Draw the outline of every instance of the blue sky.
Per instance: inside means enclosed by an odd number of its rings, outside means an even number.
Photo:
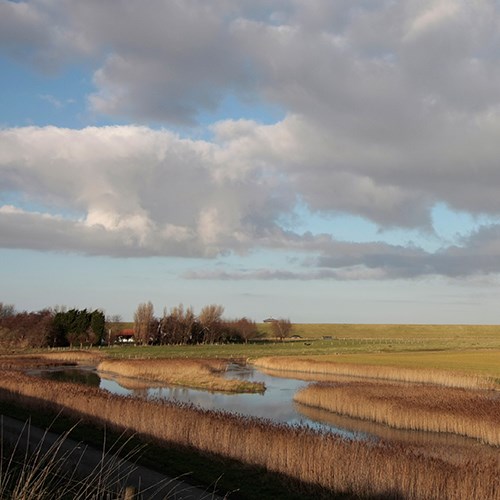
[[[198,311],[208,303],[224,304],[226,317],[286,317],[295,322],[410,323],[497,323],[500,258],[500,140],[500,11],[495,1],[466,3],[454,0],[344,2],[321,0],[178,2],[116,0],[112,2],[79,2],[75,0],[0,1],[0,301],[33,311],[47,306],[96,307],[130,320],[138,303],[151,300],[159,313],[182,302]]]

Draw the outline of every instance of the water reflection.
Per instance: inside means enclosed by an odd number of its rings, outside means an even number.
[[[93,367],[85,367],[82,366],[78,367],[63,368],[57,367],[28,370],[29,374],[53,380],[69,382],[98,387],[100,386],[101,380]]]
[[[136,397],[183,402],[193,404],[204,409],[226,411],[247,416],[270,419],[276,422],[294,425],[304,425],[337,433],[347,437],[359,437],[361,433],[312,419],[298,411],[298,406],[292,399],[297,390],[307,385],[304,381],[291,378],[276,377],[262,372],[249,366],[230,365],[225,375],[228,378],[265,383],[266,391],[262,394],[236,394],[205,391],[176,386],[165,386],[157,387],[145,386],[145,381],[134,381],[127,379],[101,374],[101,388],[116,394],[128,395]]]
[[[205,409],[225,411],[252,417],[265,418],[280,423],[286,423],[292,425],[305,425],[355,439],[377,439],[394,440],[415,445],[444,445],[450,448],[472,447],[479,453],[490,453],[489,448],[472,439],[450,434],[399,430],[380,424],[338,415],[325,410],[309,407],[293,401],[293,395],[318,377],[310,378],[303,374],[266,371],[247,366],[230,365],[225,377],[263,383],[267,386],[264,394],[235,394],[204,391],[177,386],[160,386],[159,383],[98,372],[92,367],[34,369],[28,372],[33,375],[95,386],[115,394],[147,399],[167,400],[193,404]],[[348,377],[331,376],[326,378],[331,382],[338,382],[353,379]],[[285,378],[285,376],[301,378]]]

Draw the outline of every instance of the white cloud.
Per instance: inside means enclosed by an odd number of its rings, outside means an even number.
[[[254,244],[253,238],[267,228],[277,228],[275,221],[281,208],[278,195],[275,202],[270,190],[274,185],[266,180],[260,181],[259,169],[238,174],[237,170],[228,176],[221,175],[222,165],[217,161],[219,148],[216,144],[181,139],[168,131],[155,131],[142,127],[119,127],[89,128],[78,130],[30,127],[0,131],[0,170],[2,179],[0,192],[22,192],[26,200],[37,206],[46,207],[47,213],[83,213],[85,218],[73,221],[72,231],[76,237],[81,230],[81,238],[87,238],[89,228],[109,236],[110,240],[125,242],[113,250],[107,247],[106,252],[119,255],[140,250],[146,254],[212,255],[229,250],[243,251]],[[20,224],[17,230],[24,243],[25,226]],[[71,223],[66,219],[60,223]]]
[[[382,230],[397,227],[432,231],[431,209],[438,204],[475,215],[500,216],[499,184],[500,128],[499,6],[494,1],[468,2],[433,0],[337,2],[281,0],[275,3],[218,0],[175,2],[37,0],[20,3],[0,1],[0,43],[2,53],[48,72],[85,59],[92,69],[95,89],[87,99],[94,113],[148,124],[140,126],[92,127],[74,130],[51,127],[0,130],[0,191],[21,193],[27,203],[46,208],[46,214],[83,213],[83,218],[44,218],[39,209],[19,213],[3,207],[0,216],[7,232],[1,236],[5,246],[31,247],[29,234],[39,234],[35,222],[45,220],[52,238],[42,246],[112,255],[154,255],[213,256],[227,252],[246,253],[255,248],[296,248],[315,259],[317,269],[301,271],[303,277],[346,279],[372,275],[378,277],[466,274],[496,272],[497,241],[496,226],[484,227],[458,247],[448,247],[432,255],[419,249],[378,244],[360,247],[335,241],[335,229],[322,238],[282,231],[280,219],[293,211],[299,200],[312,212],[353,214],[374,221]],[[284,109],[284,119],[268,125],[244,118],[211,123],[212,140],[183,139],[165,128],[154,130],[150,124],[195,124],[202,111],[214,111],[228,93],[238,99]],[[41,97],[51,102],[51,93]]]

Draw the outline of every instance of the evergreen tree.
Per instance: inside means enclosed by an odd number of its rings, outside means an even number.
[[[91,329],[94,334],[95,338],[94,344],[100,344],[104,336],[105,330],[105,317],[103,312],[99,310],[94,310],[91,314],[91,318],[90,325]]]

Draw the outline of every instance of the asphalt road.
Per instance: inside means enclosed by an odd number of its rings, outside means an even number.
[[[3,448],[7,445],[14,446],[23,451],[28,450],[28,458],[36,456],[48,458],[55,457],[65,470],[75,470],[77,478],[87,478],[99,471],[105,470],[105,474],[122,487],[122,498],[130,499],[153,500],[165,499],[174,500],[215,500],[221,498],[212,492],[200,489],[186,483],[179,479],[172,478],[165,475],[116,456],[112,450],[99,450],[83,444],[66,437],[62,440],[61,435],[41,429],[10,417],[0,415],[0,432]]]

